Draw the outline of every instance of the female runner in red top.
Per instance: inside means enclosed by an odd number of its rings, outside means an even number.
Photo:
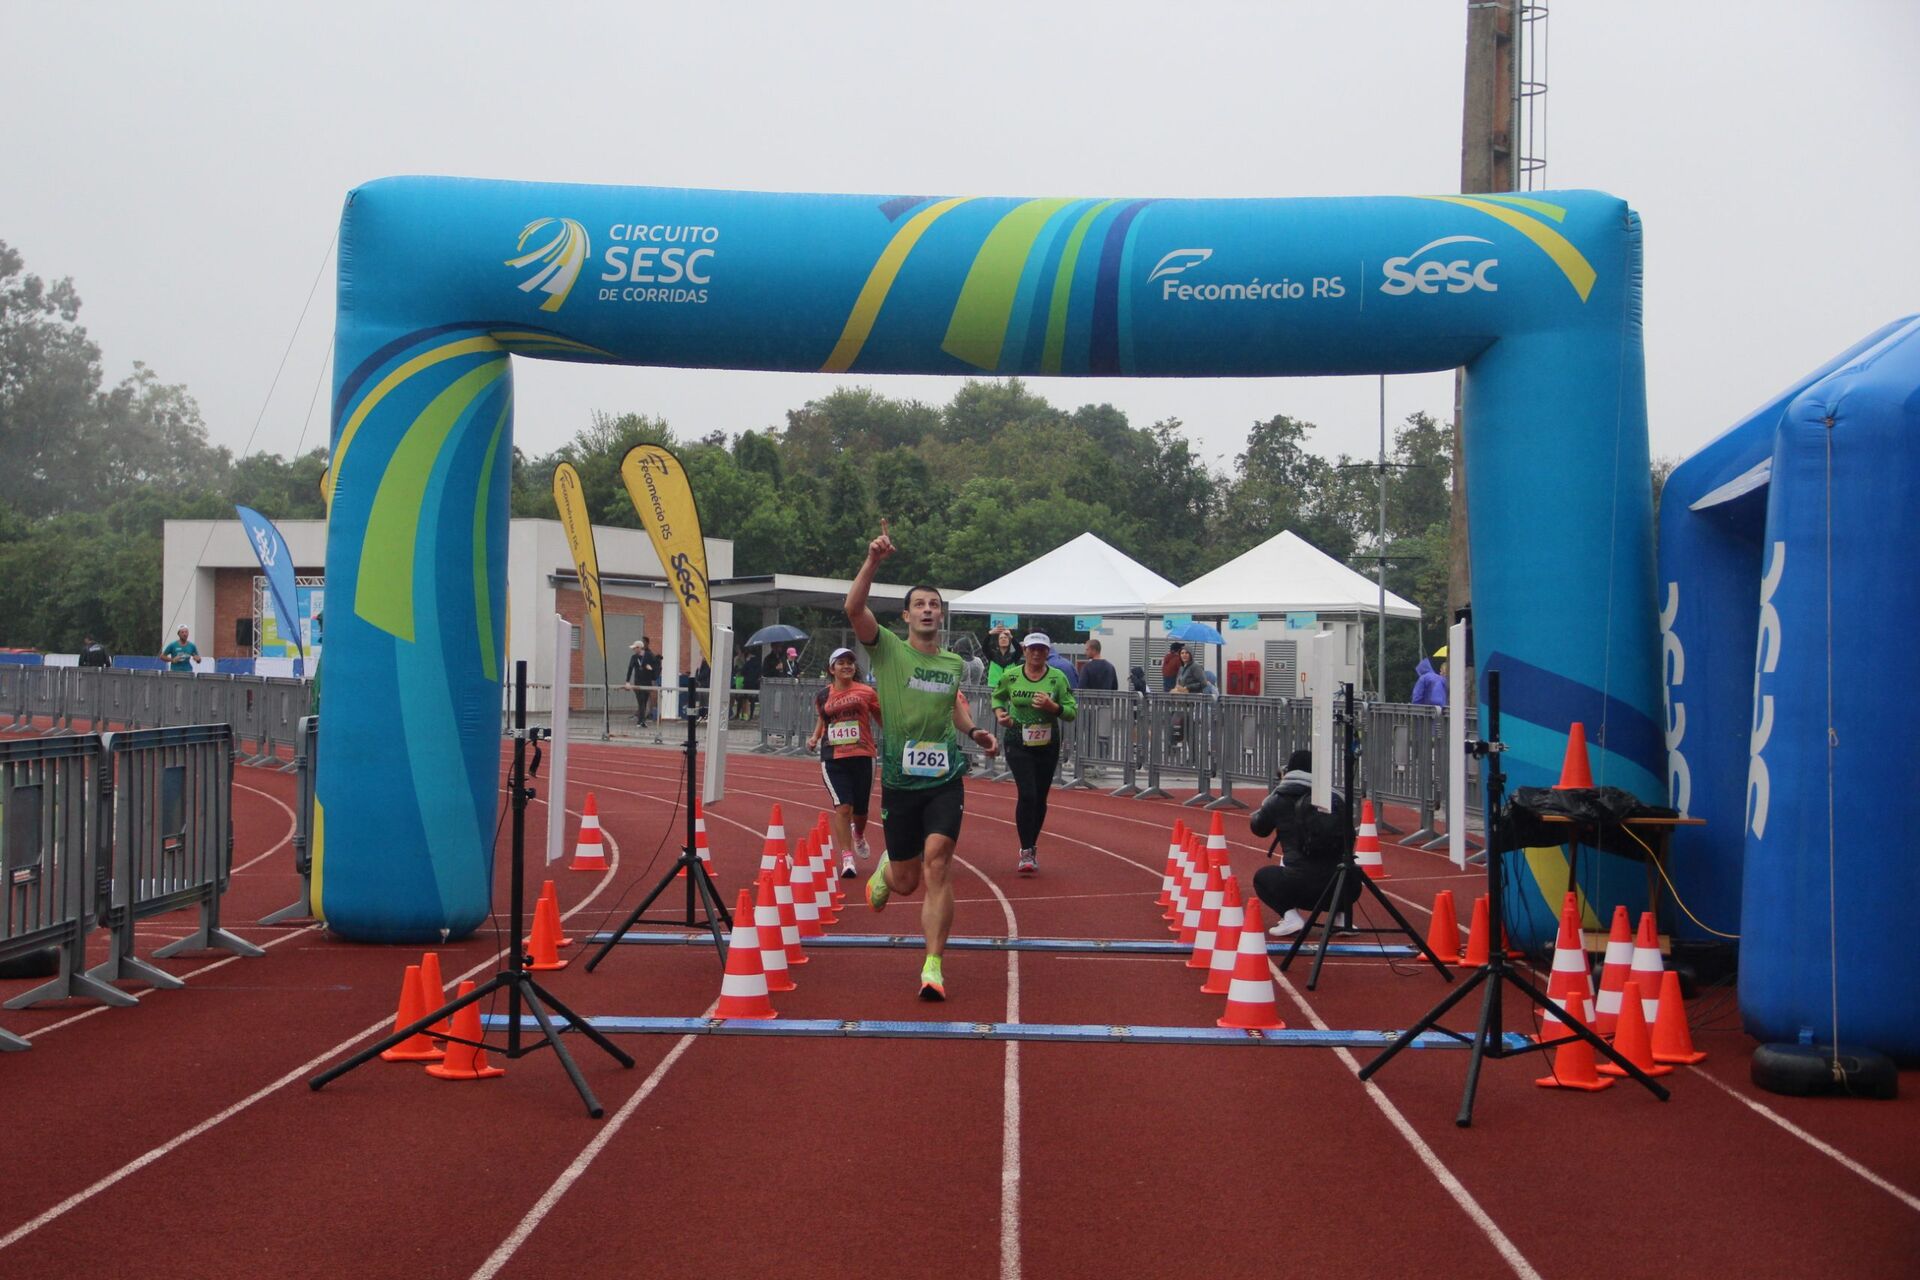
[[[828,667],[832,682],[815,697],[819,721],[807,745],[821,750],[823,774],[833,807],[830,828],[834,851],[839,855],[841,878],[856,877],[855,851],[863,861],[872,855],[865,838],[876,748],[873,727],[881,722],[881,708],[874,688],[858,682],[855,656],[851,649],[839,648],[830,657]]]

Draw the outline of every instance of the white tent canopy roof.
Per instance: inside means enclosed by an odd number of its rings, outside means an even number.
[[[1150,608],[1155,614],[1182,613],[1205,617],[1235,613],[1281,614],[1299,611],[1339,615],[1374,615],[1379,609],[1379,586],[1290,532],[1284,531],[1179,589],[1152,600]],[[1387,616],[1412,620],[1421,616],[1418,607],[1389,591],[1385,597]]]
[[[948,603],[949,612],[982,614],[993,613],[1068,615],[1141,614],[1148,603],[1174,589],[1174,584],[1088,532],[1025,565]]]

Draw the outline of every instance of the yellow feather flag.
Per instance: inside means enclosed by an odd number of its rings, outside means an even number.
[[[577,572],[589,619],[604,662],[606,658],[606,644],[602,605],[601,583],[592,526],[579,473],[571,463],[562,462],[555,469],[553,476],[554,499]]]
[[[620,472],[634,506],[679,599],[683,613],[705,656],[711,661],[711,613],[707,564],[698,510],[684,466],[671,451],[657,444],[642,444],[627,452]]]

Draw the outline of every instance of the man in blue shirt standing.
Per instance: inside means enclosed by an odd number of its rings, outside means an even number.
[[[189,630],[185,625],[178,627],[176,639],[165,646],[159,656],[170,663],[169,670],[175,673],[193,673],[193,660],[199,656],[197,648],[188,638]]]

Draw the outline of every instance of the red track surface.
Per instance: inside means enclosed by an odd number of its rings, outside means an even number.
[[[1694,1002],[1695,1036],[1710,1060],[1669,1077],[1675,1098],[1664,1106],[1630,1084],[1593,1096],[1534,1088],[1539,1058],[1487,1064],[1472,1129],[1454,1127],[1466,1055],[1410,1051],[1364,1086],[1343,1050],[621,1036],[638,1067],[626,1072],[576,1036],[568,1041],[609,1115],[589,1121],[557,1064],[536,1053],[491,1083],[443,1084],[411,1066],[372,1063],[313,1094],[305,1080],[388,1028],[410,949],[350,945],[312,928],[247,924],[294,898],[288,776],[241,770],[234,880],[224,922],[269,952],[251,961],[214,954],[160,962],[189,983],[124,1010],[49,1007],[0,1015],[36,1047],[4,1058],[12,1158],[0,1174],[0,1276],[704,1276],[745,1265],[754,1275],[1006,1277],[1360,1275],[1707,1277],[1804,1273],[1913,1277],[1920,1268],[1920,1134],[1912,1073],[1899,1102],[1797,1101],[1759,1092],[1745,1081],[1750,1044],[1725,993]],[[917,952],[818,949],[776,1006],[783,1016],[1208,1025],[1220,1010],[1178,960],[963,951],[949,957],[946,1006],[916,1001]],[[1176,806],[1056,792],[1038,878],[1014,877],[1010,786],[970,785],[956,933],[1163,938],[1152,903]],[[656,750],[575,746],[570,810],[592,789],[614,849],[611,873],[554,875],[575,937],[624,917],[677,849],[678,756]],[[717,995],[719,972],[710,948],[624,947],[597,970],[546,974],[555,993],[585,1014],[699,1015]],[[735,757],[726,801],[707,812],[719,881],[729,901],[757,863],[769,803],[784,804],[789,832],[805,829],[824,795],[811,761]],[[1332,960],[1316,993],[1283,983],[1280,1010],[1291,1026],[1378,1029],[1405,1025],[1441,997],[1445,984],[1424,967]],[[1438,857],[1388,846],[1388,883],[1420,926],[1437,887],[1469,903],[1477,883]],[[447,979],[492,972],[499,939],[488,931],[442,950]],[[1264,850],[1230,817],[1234,858],[1244,884]],[[143,925],[141,954],[190,928],[180,914]],[[917,931],[918,900],[898,901],[883,917],[888,931]],[[877,931],[861,905],[840,930]]]

